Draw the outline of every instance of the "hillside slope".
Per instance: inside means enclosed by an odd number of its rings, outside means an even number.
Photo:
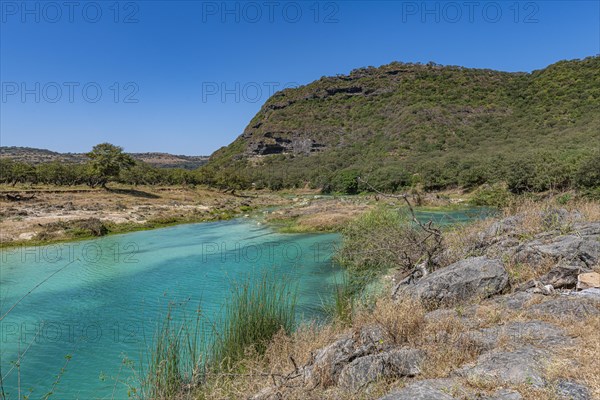
[[[542,190],[571,186],[578,170],[589,168],[600,143],[600,56],[580,60],[562,61],[532,73],[513,73],[448,66],[393,63],[376,68],[371,67],[354,70],[348,75],[326,77],[302,87],[280,91],[270,98],[233,143],[214,153],[204,171],[215,183],[263,186],[275,188],[306,185],[350,192],[360,190],[355,178],[360,175],[382,189],[391,190],[418,184],[430,189],[458,186],[469,187],[488,182],[509,181],[515,190]]]

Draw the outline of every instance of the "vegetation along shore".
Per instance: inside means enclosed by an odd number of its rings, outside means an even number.
[[[114,382],[128,385],[129,397],[161,399],[377,399],[381,400],[472,399],[600,399],[600,150],[600,56],[561,62],[527,74],[429,64],[398,63],[362,68],[273,94],[236,140],[207,157],[172,156],[162,153],[129,154],[116,144],[100,143],[84,154],[62,154],[34,148],[2,148],[0,163],[0,246],[8,248],[83,239],[179,224],[245,218],[276,228],[267,234],[338,232],[342,238],[332,260],[342,270],[332,289],[332,298],[323,299],[323,319],[298,320],[294,284],[268,273],[240,280],[224,297],[222,320],[206,320],[200,311],[190,319],[171,318],[178,305],[174,303],[144,350],[145,361],[132,367],[137,382]],[[445,224],[421,215],[461,210],[470,207],[483,207],[490,215],[468,223]]]

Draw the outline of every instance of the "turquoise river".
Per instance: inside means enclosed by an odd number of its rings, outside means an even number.
[[[322,317],[323,304],[331,299],[336,277],[341,271],[331,262],[333,251],[340,241],[338,234],[282,234],[252,219],[237,219],[223,222],[193,224],[105,237],[93,240],[36,247],[2,249],[0,264],[0,335],[2,388],[7,399],[29,398],[37,399],[52,391],[51,399],[123,399],[128,397],[128,383],[135,385],[132,367],[122,365],[125,358],[138,365],[170,303],[183,304],[193,310],[200,306],[204,315],[216,319],[221,313],[232,283],[246,276],[267,271],[275,277],[289,279],[298,290],[298,320]],[[423,219],[434,218],[445,224],[480,216],[480,209],[453,213],[419,213]]]

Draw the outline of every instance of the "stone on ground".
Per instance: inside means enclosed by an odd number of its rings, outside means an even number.
[[[474,366],[466,366],[457,371],[460,376],[478,381],[491,382],[498,384],[517,385],[522,384],[531,385],[535,387],[542,387],[546,385],[541,368],[542,363],[546,357],[544,352],[538,349],[531,347],[524,347],[522,348],[508,352],[502,351],[486,353],[480,356]]]
[[[338,382],[338,386],[355,391],[381,379],[396,378],[407,376],[411,377],[419,374],[421,370],[420,367],[425,357],[424,351],[412,349],[400,349],[378,354],[370,355],[356,359],[344,367],[339,376]]]
[[[509,279],[505,268],[499,260],[485,257],[473,257],[462,260],[447,267],[436,271],[426,276],[413,285],[408,285],[404,290],[409,294],[417,296],[423,301],[444,304],[448,304],[478,298],[486,298],[502,292],[508,285]]]

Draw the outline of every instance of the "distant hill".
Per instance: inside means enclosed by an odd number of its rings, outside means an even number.
[[[356,176],[365,177],[381,188],[392,190],[421,182],[428,190],[456,186],[468,187],[490,182],[511,180],[525,189],[534,184],[536,190],[569,185],[581,162],[600,148],[600,56],[580,60],[561,61],[531,73],[515,73],[430,64],[408,64],[396,62],[384,66],[355,69],[348,74],[322,78],[307,85],[278,92],[267,101],[236,140],[213,154],[204,170],[218,182],[234,177],[232,182],[272,188],[309,185],[345,191],[356,182]]]
[[[0,147],[0,157],[11,159],[15,161],[26,162],[30,164],[37,164],[56,161],[62,162],[79,164],[87,161],[87,157],[82,153],[60,153],[44,149],[25,147]],[[173,168],[194,169],[205,164],[208,160],[208,156],[196,156],[174,155],[166,153],[128,153],[136,160],[141,161],[158,168]]]

